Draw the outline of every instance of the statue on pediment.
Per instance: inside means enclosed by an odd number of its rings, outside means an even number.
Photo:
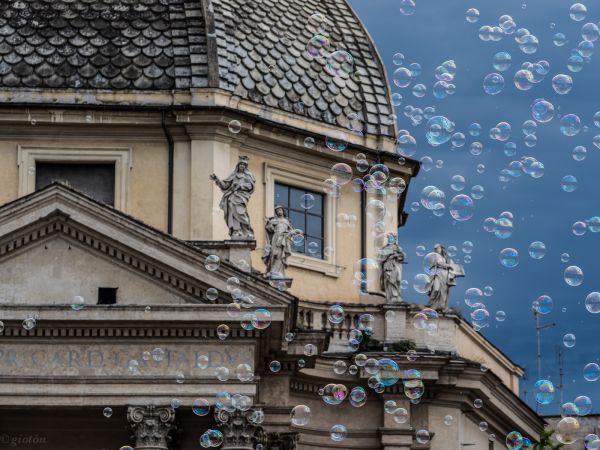
[[[448,255],[444,246],[438,243],[434,248],[434,253],[438,255],[434,258],[430,264],[430,280],[426,288],[426,292],[429,297],[428,307],[437,310],[448,310],[449,291],[451,287],[456,286],[456,278],[464,276],[464,270],[462,266],[455,263]]]
[[[405,263],[405,254],[396,241],[396,236],[390,233],[387,238],[388,240],[387,244],[379,250],[378,256],[381,269],[380,278],[380,288],[385,294],[387,304],[398,303],[402,301],[401,296],[401,292],[402,270]]]
[[[288,258],[291,254],[292,242],[292,234],[294,230],[287,216],[284,208],[280,206],[275,206],[275,216],[267,218],[265,226],[266,236],[266,241],[262,259],[266,266],[265,277],[285,278],[285,273],[288,266]]]
[[[248,210],[248,203],[253,192],[254,192],[256,180],[248,168],[248,157],[241,155],[234,171],[225,180],[220,180],[214,173],[209,176],[221,190],[224,193],[220,203],[220,207],[224,213],[224,218],[229,230],[229,234],[232,239],[247,240],[254,240],[254,233],[250,221]]]

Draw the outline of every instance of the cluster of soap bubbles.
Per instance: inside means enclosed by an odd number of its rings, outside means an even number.
[[[486,218],[483,223],[483,227],[485,231],[489,233],[493,233],[497,238],[502,239],[507,239],[512,236],[514,229],[513,222],[514,218],[513,214],[509,211],[503,211],[497,218],[491,217]]]
[[[464,303],[471,309],[469,313],[473,327],[477,331],[489,326],[489,322],[491,315],[485,303],[484,304],[485,299],[494,295],[494,289],[490,286],[486,286],[482,289],[475,287],[467,288],[464,295]],[[505,311],[498,311],[496,314],[496,320],[500,322],[504,321],[506,317]]]

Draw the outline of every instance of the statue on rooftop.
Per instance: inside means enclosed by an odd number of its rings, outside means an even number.
[[[453,262],[449,257],[446,250],[443,245],[437,244],[434,248],[434,252],[437,256],[432,260],[430,267],[431,274],[429,283],[427,284],[426,291],[429,297],[428,307],[436,310],[440,310],[444,311],[448,309],[449,291],[451,287],[456,285],[456,278],[465,276],[463,267]]]
[[[220,203],[220,207],[223,211],[225,220],[229,230],[229,234],[232,239],[254,239],[254,235],[250,220],[248,213],[248,203],[255,187],[255,178],[248,169],[248,157],[241,155],[234,171],[226,179],[220,180],[214,173],[209,176],[223,192],[223,196]]]
[[[390,233],[387,238],[388,240],[387,244],[379,250],[379,260],[381,268],[380,279],[380,288],[384,291],[386,299],[386,304],[402,302],[401,295],[402,267],[405,262],[405,254],[396,241],[396,236]]]
[[[285,278],[285,272],[288,266],[288,258],[291,254],[292,241],[291,238],[294,229],[286,215],[285,209],[280,206],[276,206],[274,216],[267,218],[265,227],[266,233],[266,241],[262,259],[266,266],[265,277]]]

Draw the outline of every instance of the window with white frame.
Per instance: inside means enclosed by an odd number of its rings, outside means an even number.
[[[102,147],[58,147],[19,145],[18,150],[19,182],[19,196],[27,195],[55,181],[59,181],[85,193],[95,199],[128,213],[128,191],[130,172],[132,168],[132,148]]]
[[[322,273],[329,276],[336,277],[340,275],[342,268],[337,265],[337,239],[335,221],[337,213],[337,198],[324,192],[320,188],[328,173],[296,166],[293,168],[265,163],[264,168],[265,192],[265,203],[267,216],[273,215],[276,204],[284,207],[293,226],[303,231],[305,238],[302,243],[293,247],[293,252],[288,261],[290,266]]]

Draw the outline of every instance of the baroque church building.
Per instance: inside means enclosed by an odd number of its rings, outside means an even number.
[[[436,311],[400,297],[402,227],[408,218],[403,208],[411,178],[418,174],[419,162],[396,155],[396,120],[385,70],[371,38],[345,0],[10,0],[0,6],[0,447],[54,450],[81,448],[87,450],[188,450],[211,447],[227,450],[357,449],[366,450],[500,450],[510,431],[535,439],[545,423],[517,397],[522,370],[444,304]]]

